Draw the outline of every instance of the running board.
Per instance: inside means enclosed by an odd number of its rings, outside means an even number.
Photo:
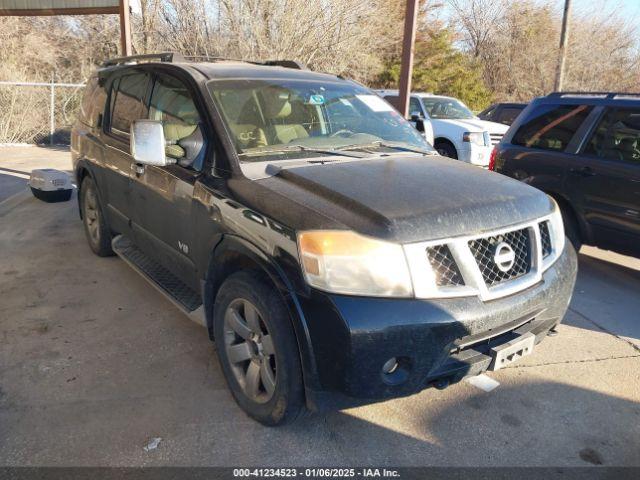
[[[202,326],[206,326],[204,307],[201,296],[159,263],[142,252],[136,245],[123,235],[118,235],[112,239],[112,250],[132,268],[156,288],[161,293],[171,301],[175,306],[192,320]]]

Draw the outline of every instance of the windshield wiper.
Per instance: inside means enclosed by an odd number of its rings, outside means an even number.
[[[368,143],[347,145],[338,149],[343,150],[356,150],[361,149],[367,151],[368,148],[372,148],[381,147],[395,149],[397,150],[410,152],[419,153],[426,155],[437,155],[437,152],[434,150],[430,150],[422,149],[418,147],[414,147],[401,143],[392,142],[384,141],[375,141]]]
[[[326,148],[320,148],[308,147],[301,145],[287,145],[271,148],[267,148],[249,152],[243,152],[238,155],[241,156],[252,156],[276,153],[295,151],[319,153],[323,154],[357,158],[363,158],[367,156],[356,152],[346,152],[338,149]]]

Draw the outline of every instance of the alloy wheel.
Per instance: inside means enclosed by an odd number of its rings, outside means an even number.
[[[226,310],[224,318],[224,340],[225,352],[236,380],[248,398],[258,403],[266,403],[274,396],[277,378],[277,368],[273,341],[261,314],[255,305],[246,299],[236,299],[230,303]]]

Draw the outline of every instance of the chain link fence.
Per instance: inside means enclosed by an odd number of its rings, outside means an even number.
[[[81,102],[84,84],[31,82],[22,82],[0,81],[0,144],[69,144],[70,136],[70,131]]]

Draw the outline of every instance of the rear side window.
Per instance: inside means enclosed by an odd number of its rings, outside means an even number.
[[[111,129],[119,134],[129,135],[131,125],[134,120],[146,118],[147,115],[144,100],[148,83],[148,76],[142,72],[137,74],[125,75],[115,82],[112,90]]]
[[[550,105],[540,105],[530,112],[528,116],[513,137],[512,144],[547,150],[564,151],[578,129],[592,110],[592,106],[582,105]]]
[[[83,97],[78,116],[79,120],[84,123],[88,125],[92,125],[91,118],[91,113],[94,108],[93,105],[96,99],[94,97],[96,90],[98,86],[98,81],[97,77],[91,77],[88,81],[85,87]]]
[[[609,109],[602,118],[585,149],[585,153],[597,156],[601,158],[620,161],[640,165],[640,109],[626,108]]]

